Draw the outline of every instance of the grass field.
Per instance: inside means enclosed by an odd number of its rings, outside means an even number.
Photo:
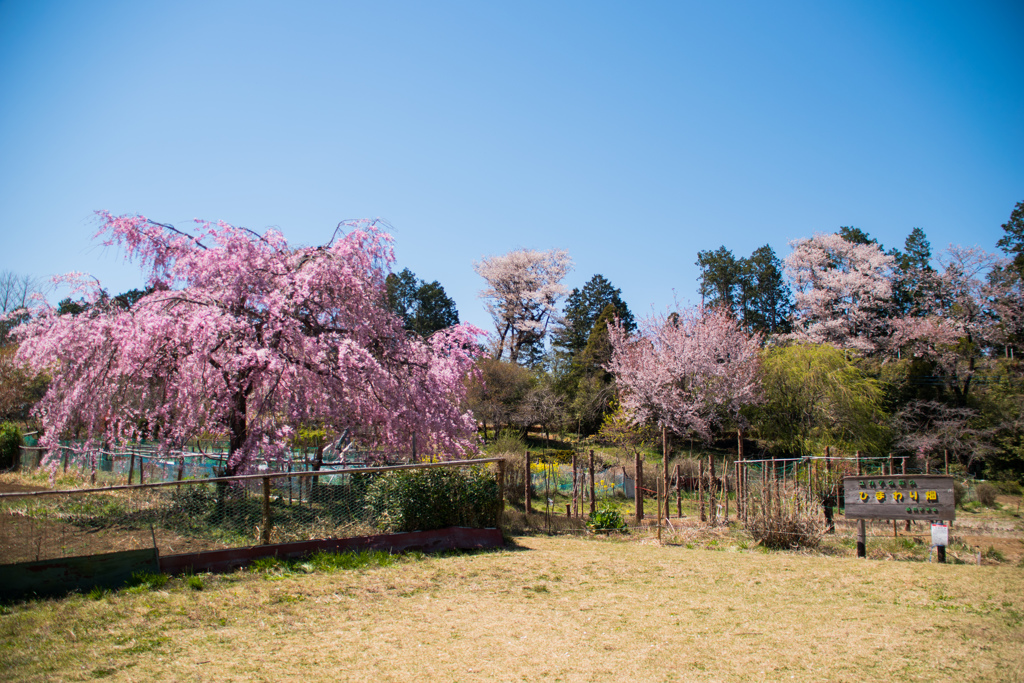
[[[474,554],[373,560],[354,569],[332,569],[319,564],[272,566],[228,575],[181,578],[113,593],[0,607],[0,679],[26,681],[88,680],[137,681],[292,680],[591,681],[790,680],[805,681],[1024,680],[1024,569],[1013,566],[936,565],[919,562],[885,562],[785,552],[659,546],[651,540],[603,540],[540,536],[519,538],[509,550]]]

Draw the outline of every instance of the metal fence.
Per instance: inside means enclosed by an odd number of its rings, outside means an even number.
[[[490,477],[500,483],[501,460],[491,458],[471,460],[378,467],[347,468],[316,472],[271,472],[235,477],[197,479],[61,491],[44,490],[0,494],[0,565],[156,547],[162,555],[316,539],[347,538],[383,533],[395,529],[394,511],[376,483],[389,472],[438,468],[461,473],[468,478]],[[492,489],[500,506],[501,486],[495,485]],[[453,499],[445,502],[457,507],[465,502]],[[473,518],[463,525],[473,527]]]
[[[20,447],[19,470],[28,471],[46,468],[55,475],[71,474],[93,484],[114,484],[153,483],[215,477],[223,473],[228,457],[226,444],[210,443],[204,449],[194,448],[170,452],[150,443],[133,444],[119,450],[92,448],[72,442],[66,442],[53,450],[35,446]],[[308,447],[293,449],[282,459],[259,463],[259,472],[276,473],[292,472],[296,473],[387,464],[389,455],[379,451]]]

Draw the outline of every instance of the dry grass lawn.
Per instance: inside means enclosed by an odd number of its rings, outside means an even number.
[[[656,545],[652,542],[524,537],[516,549],[490,553],[406,559],[391,566],[326,573],[240,573],[204,579],[204,590],[191,590],[178,578],[162,589],[123,591],[97,599],[79,597],[9,606],[0,610],[0,679],[38,681],[107,679],[113,681],[313,681],[322,680],[385,681],[608,681],[855,681],[1024,680],[1024,568],[862,560],[733,549],[720,551]]]

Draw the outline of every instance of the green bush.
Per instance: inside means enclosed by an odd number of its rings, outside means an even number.
[[[968,490],[966,486],[959,482],[954,482],[953,486],[954,496],[954,503],[955,507],[962,508],[964,505],[967,495]]]
[[[1000,492],[1006,495],[1014,495],[1018,496],[1024,494],[1024,490],[1018,482],[1010,480],[1006,481],[1002,481],[994,482],[994,484]]]
[[[607,505],[603,505],[589,515],[588,524],[588,528],[595,531],[604,530],[622,530],[627,527],[618,509]]]
[[[439,467],[435,468],[389,472],[377,478],[368,488],[366,496],[366,509],[375,526],[385,532],[425,531],[455,526],[482,528],[498,526],[498,491],[496,477],[476,467],[467,471]]]
[[[487,447],[487,451],[492,454],[500,454],[513,453],[520,454],[525,453],[527,449],[521,432],[509,429],[504,429],[499,434]]]
[[[993,507],[996,503],[996,497],[999,491],[996,487],[988,483],[980,483],[975,489],[975,494],[978,501],[986,507]]]
[[[22,439],[20,430],[15,424],[8,422],[4,422],[0,427],[0,470],[6,470],[13,469],[18,461],[20,453],[19,449],[22,443]]]

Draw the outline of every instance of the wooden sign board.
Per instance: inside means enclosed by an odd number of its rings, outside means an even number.
[[[853,519],[864,519],[955,520],[955,504],[953,488],[953,477],[942,475],[867,475],[844,477],[845,517]]]

